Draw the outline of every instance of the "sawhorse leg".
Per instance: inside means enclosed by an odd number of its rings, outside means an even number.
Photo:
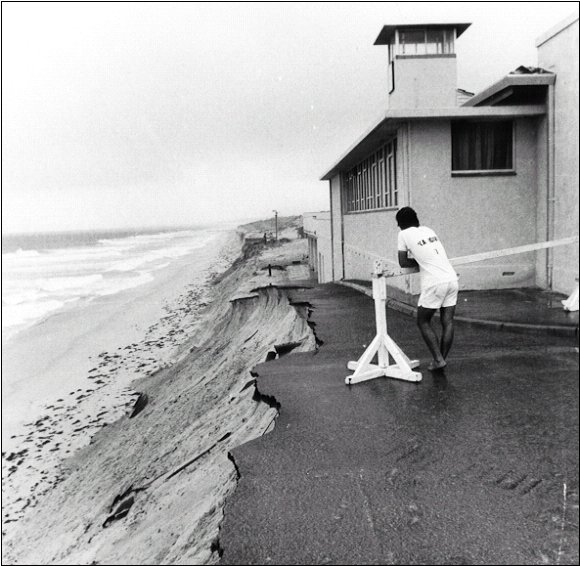
[[[358,361],[352,361],[347,364],[348,369],[354,370],[354,375],[346,377],[345,381],[348,385],[384,376],[408,381],[417,382],[421,381],[422,377],[421,373],[412,370],[420,365],[419,360],[410,360],[387,333],[386,314],[386,279],[376,272],[373,278],[373,296],[375,303],[375,310],[377,334]],[[378,365],[371,363],[376,354],[378,358]],[[389,354],[396,363],[389,365]]]

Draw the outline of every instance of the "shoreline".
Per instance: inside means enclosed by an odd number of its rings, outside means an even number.
[[[75,313],[68,309],[48,315],[37,325],[14,337],[3,349],[3,376],[18,375],[19,381],[3,381],[2,471],[3,483],[3,524],[20,519],[24,510],[61,480],[61,462],[88,444],[97,432],[130,412],[140,397],[132,384],[168,365],[178,354],[180,345],[194,329],[204,308],[209,280],[221,264],[230,264],[239,247],[234,230],[215,236],[219,251],[206,270],[191,279],[190,256],[185,256],[154,280],[136,289],[128,289],[112,296],[95,298]],[[69,344],[71,331],[79,335]],[[89,329],[82,325],[91,320]],[[43,381],[35,376],[43,374]]]
[[[159,367],[137,381],[131,380],[136,393],[128,404],[137,408],[131,416],[124,407],[124,414],[99,431],[88,445],[63,463],[63,475],[42,497],[36,509],[29,509],[24,518],[7,526],[5,552],[11,563],[69,563],[106,562],[145,563],[154,556],[155,563],[179,563],[187,559],[198,563],[215,563],[219,558],[219,528],[223,504],[236,483],[236,471],[228,456],[229,448],[261,435],[271,428],[278,410],[259,399],[250,370],[280,343],[295,343],[298,350],[315,348],[313,334],[282,292],[267,286],[261,257],[250,244],[224,273],[212,276],[211,301],[205,309],[205,319],[212,325],[196,324],[181,334],[184,338],[170,365]],[[168,524],[175,530],[187,529],[190,539],[178,543],[164,529]],[[304,257],[304,240],[287,244],[296,257]],[[148,517],[153,501],[164,502],[160,509],[163,519]],[[157,554],[140,547],[144,536],[157,550]],[[254,297],[250,302],[234,300],[236,296],[246,296],[252,289]],[[288,280],[292,269],[275,274]],[[308,272],[307,266],[293,265],[294,269]],[[281,247],[267,251],[285,255]],[[185,509],[186,502],[196,502],[193,509]],[[88,470],[100,470],[94,478]],[[181,308],[187,308],[187,298]]]

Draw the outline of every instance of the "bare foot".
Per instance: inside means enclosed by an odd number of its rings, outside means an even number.
[[[447,363],[445,361],[439,362],[435,360],[434,360],[428,365],[428,369],[431,371],[435,371],[440,370],[446,367]]]

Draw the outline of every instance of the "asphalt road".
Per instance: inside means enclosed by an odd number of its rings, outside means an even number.
[[[323,343],[316,354],[291,354],[256,367],[259,393],[276,399],[282,409],[272,433],[235,449],[232,454],[240,475],[238,487],[228,501],[220,533],[223,564],[578,564],[578,351],[575,339],[500,332],[458,325],[455,342],[445,374],[432,374],[423,368],[423,382],[416,384],[381,378],[350,386],[344,384],[347,362],[358,358],[375,334],[373,300],[353,290],[331,284],[290,293],[295,302],[311,304],[315,333]],[[409,357],[428,361],[428,353],[411,318],[397,312],[388,311],[389,333]]]

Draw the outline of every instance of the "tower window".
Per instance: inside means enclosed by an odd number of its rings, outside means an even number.
[[[400,38],[401,54],[406,55],[420,55],[425,54],[425,30],[406,30],[400,32]]]
[[[398,54],[403,55],[429,55],[454,54],[454,39],[455,31],[452,29],[416,29],[414,30],[401,30],[399,33],[399,45]]]
[[[426,35],[426,54],[440,54],[445,53],[445,34],[444,30],[427,30]]]

